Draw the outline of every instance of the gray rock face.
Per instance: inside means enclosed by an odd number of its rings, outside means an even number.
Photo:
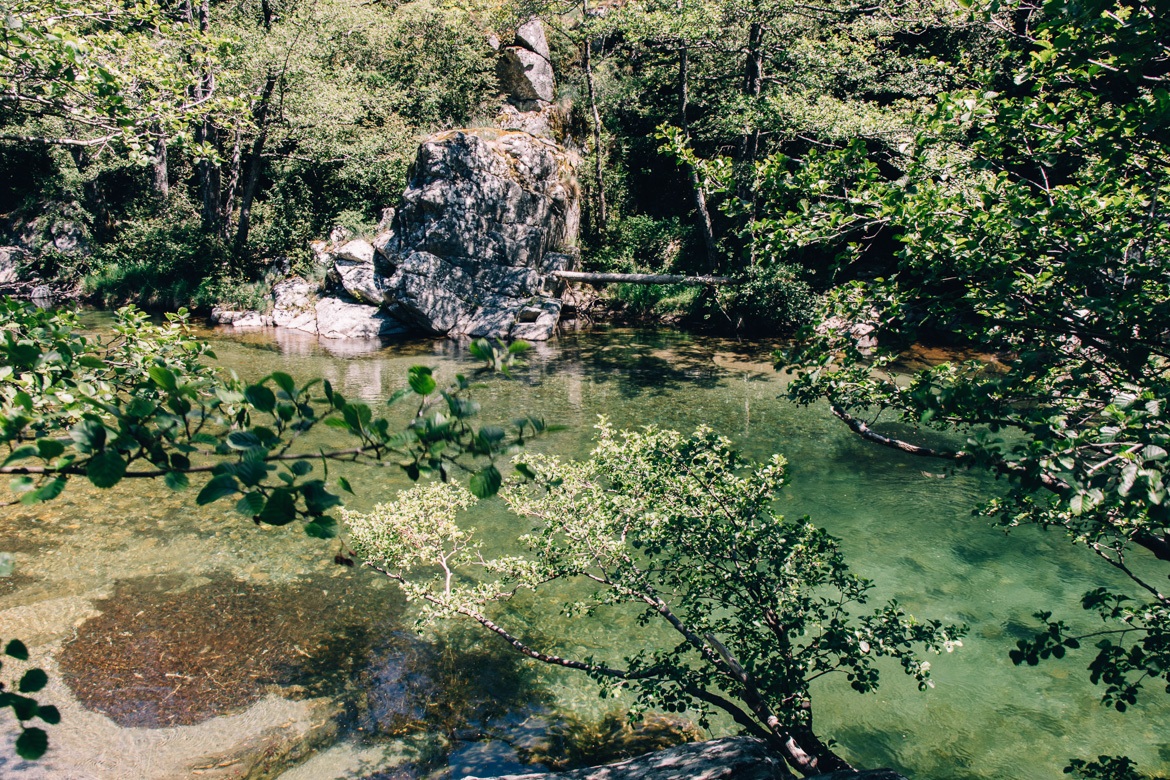
[[[317,286],[299,277],[292,277],[276,284],[273,289],[274,307],[272,317],[274,325],[313,333],[317,333],[317,317],[316,313],[317,297]]]
[[[377,279],[388,312],[403,322],[433,334],[462,334],[503,338],[520,337],[539,340],[551,337],[559,311],[556,286],[546,274],[571,266],[575,256],[571,248],[578,233],[580,204],[575,175],[577,157],[550,141],[519,131],[471,130],[442,133],[426,140],[419,149],[413,176],[395,218],[394,233],[376,241],[390,275]],[[522,323],[519,313],[526,308],[536,308],[540,313]]]
[[[539,773],[501,776],[495,780],[788,780],[795,778],[782,759],[770,753],[762,741],[751,737],[733,737],[682,745],[613,764],[558,773]],[[849,773],[836,773],[811,777],[806,780],[907,780],[896,772],[884,769]],[[466,777],[462,780],[483,780],[480,778]]]
[[[271,315],[252,311],[234,311],[217,308],[212,311],[212,323],[246,328],[280,326],[329,339],[382,339],[406,335],[410,329],[382,311],[379,307],[333,297],[318,298],[317,286],[299,277],[293,277],[275,285],[273,289],[273,310]]]
[[[544,25],[534,17],[518,29],[510,46],[494,44],[500,53],[498,75],[509,100],[498,120],[503,129],[453,130],[431,136],[420,145],[411,180],[398,208],[385,209],[376,237],[367,242],[338,227],[327,242],[313,242],[315,260],[327,270],[332,292],[345,300],[324,299],[309,307],[297,286],[276,290],[273,322],[330,338],[384,336],[408,327],[428,334],[545,340],[553,335],[559,319],[562,283],[549,273],[574,267],[580,211],[576,156],[549,139],[562,133],[568,110],[554,105],[555,83]],[[353,302],[383,309],[393,320],[354,308]]]
[[[19,271],[27,256],[26,252],[22,248],[13,246],[0,247],[0,285],[10,285],[18,282]]]
[[[316,304],[316,332],[320,337],[328,339],[364,339],[385,338],[405,335],[409,331],[406,327],[384,313],[377,307],[347,302],[337,298],[323,298]]]
[[[514,46],[504,48],[497,63],[497,76],[504,90],[510,97],[523,101],[540,101],[551,102],[555,96],[555,78],[549,61],[526,49]]]
[[[542,21],[538,18],[533,18],[523,24],[517,29],[515,37],[515,45],[526,49],[537,54],[546,60],[551,60],[550,51]]]
[[[329,275],[331,281],[340,287],[351,297],[365,304],[377,306],[382,303],[383,297],[379,278],[375,266],[375,246],[364,239],[355,239],[345,243],[334,252],[333,265]]]
[[[504,92],[514,101],[522,103],[533,101],[552,102],[555,96],[555,77],[551,63],[549,49],[543,25],[537,17],[521,25],[517,31],[513,45],[501,48],[497,65],[497,76]]]

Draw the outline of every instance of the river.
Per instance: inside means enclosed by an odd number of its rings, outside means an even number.
[[[519,663],[492,639],[467,629],[419,638],[396,591],[369,570],[336,565],[337,544],[309,539],[292,528],[258,529],[224,503],[197,510],[192,493],[176,494],[157,484],[101,492],[78,483],[50,505],[0,509],[0,550],[16,553],[17,575],[0,580],[0,637],[22,636],[53,679],[42,700],[62,706],[63,723],[50,728],[52,750],[38,765],[0,756],[0,776],[18,778],[98,778],[229,777],[235,771],[288,780],[415,776],[443,768],[478,774],[522,770],[521,757],[551,751],[549,733],[598,740],[598,718],[620,709],[620,702],[599,700],[589,679]],[[1078,605],[1081,593],[1100,584],[1120,584],[1111,571],[1060,535],[1026,527],[1005,535],[971,512],[998,489],[995,481],[971,474],[945,474],[940,464],[859,442],[824,407],[797,408],[782,398],[785,378],[770,368],[768,346],[659,331],[615,330],[569,335],[535,349],[514,380],[491,380],[478,395],[487,421],[526,411],[569,427],[533,445],[569,457],[585,456],[598,414],[620,426],[715,427],[757,460],[779,451],[789,460],[789,483],[778,505],[784,515],[807,515],[840,538],[852,569],[875,582],[875,602],[896,597],[913,615],[971,626],[962,648],[932,660],[936,687],[922,694],[896,668],[886,668],[878,692],[862,697],[830,678],[814,690],[818,731],[837,740],[844,755],[860,766],[892,766],[915,778],[1008,780],[1059,777],[1068,758],[1127,753],[1149,771],[1170,771],[1164,728],[1170,708],[1157,692],[1124,716],[1104,707],[1087,677],[1085,652],[1035,668],[1014,668],[1007,653],[1035,622],[1030,614],[1048,608],[1075,625],[1094,625]],[[454,341],[423,340],[383,347],[321,342],[292,333],[207,331],[223,366],[253,379],[279,369],[300,378],[325,377],[348,396],[378,403],[403,384],[408,366],[426,363],[443,379],[472,366]],[[579,655],[610,653],[656,639],[626,620],[569,621],[539,603],[520,601],[507,619]],[[359,493],[350,506],[368,507],[410,484],[397,469],[347,472]],[[491,546],[505,550],[519,532],[515,520],[489,504],[474,520]]]

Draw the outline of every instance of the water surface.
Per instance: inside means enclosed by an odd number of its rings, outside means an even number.
[[[327,738],[358,750],[381,745],[422,767],[479,773],[513,769],[557,719],[570,718],[585,732],[616,706],[599,700],[587,678],[517,662],[493,639],[470,630],[420,638],[412,632],[409,611],[375,572],[333,564],[338,548],[286,529],[258,529],[223,503],[195,510],[192,493],[173,494],[160,484],[101,492],[76,484],[60,499],[42,507],[0,509],[0,549],[17,553],[19,575],[0,584],[0,637],[19,629],[95,720],[139,733],[205,722],[274,697],[331,702],[336,729]],[[563,336],[556,344],[539,346],[514,381],[494,381],[477,394],[490,421],[530,412],[570,427],[533,445],[572,458],[586,455],[598,414],[621,426],[657,425],[686,431],[705,423],[725,434],[754,459],[780,452],[790,461],[788,486],[778,505],[785,515],[808,515],[840,538],[854,571],[875,581],[875,602],[895,597],[917,616],[970,624],[971,633],[957,653],[932,659],[937,688],[924,694],[891,667],[877,693],[862,697],[831,679],[815,691],[816,726],[860,766],[893,766],[917,778],[1056,778],[1069,757],[1127,753],[1150,771],[1170,770],[1163,725],[1170,710],[1157,695],[1125,716],[1104,708],[1087,678],[1085,654],[1031,669],[1012,667],[1006,654],[1034,623],[1032,612],[1049,608],[1075,625],[1093,626],[1078,606],[1082,591],[1118,578],[1058,534],[1023,528],[1006,537],[970,511],[998,489],[994,481],[966,474],[946,474],[940,464],[860,442],[822,407],[799,408],[782,399],[784,377],[770,369],[767,346],[654,331],[619,330]],[[324,343],[295,334],[263,331],[245,335],[212,333],[221,364],[253,379],[279,369],[300,378],[325,377],[348,396],[378,403],[403,384],[407,367],[424,362],[443,379],[473,368],[457,342],[424,340],[385,347]],[[653,639],[627,620],[569,621],[529,598],[513,605],[506,619],[575,656],[603,655]],[[367,509],[410,483],[392,468],[350,473],[360,493],[350,506]],[[492,549],[507,550],[523,527],[492,503],[473,519]],[[80,754],[99,749],[68,719],[53,731],[55,746]],[[95,761],[89,777],[159,777],[143,764]],[[341,776],[337,762],[321,761],[288,774],[298,780]]]

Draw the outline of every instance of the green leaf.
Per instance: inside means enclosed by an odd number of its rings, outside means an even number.
[[[519,463],[515,465],[516,471],[520,473],[524,477],[529,480],[534,481],[538,478],[536,474],[527,464]]]
[[[289,374],[281,372],[274,372],[270,375],[276,385],[290,397],[295,397],[295,383],[293,379]]]
[[[41,758],[48,749],[48,737],[46,732],[39,728],[31,727],[23,730],[15,743],[16,752],[21,758],[31,761]]]
[[[508,353],[515,355],[521,354],[527,351],[531,348],[531,344],[529,342],[522,340],[516,340],[511,343],[508,348]]]
[[[15,694],[8,694],[8,704],[13,710],[19,720],[25,721],[36,717],[39,707],[35,699]]]
[[[502,484],[502,476],[494,465],[489,465],[472,476],[469,482],[469,488],[473,495],[479,498],[487,498],[495,495],[499,490]]]
[[[189,478],[185,473],[177,471],[170,471],[164,476],[164,481],[168,488],[175,491],[184,490],[189,486]]]
[[[162,366],[154,366],[149,369],[148,373],[152,381],[159,387],[170,393],[177,393],[177,383],[175,375],[168,369]]]
[[[273,526],[284,526],[296,518],[295,496],[293,492],[285,488],[278,488],[272,491],[263,510],[258,516],[259,521]]]
[[[228,434],[227,441],[228,446],[237,450],[248,450],[260,446],[262,441],[253,433],[249,431],[234,431]]]
[[[57,477],[45,483],[35,490],[24,494],[20,500],[23,505],[30,505],[45,501],[53,500],[62,493],[66,485],[66,479],[62,477]]]
[[[312,514],[321,514],[325,511],[341,503],[340,498],[326,490],[324,480],[314,480],[303,485],[300,489],[305,501],[307,510]]]
[[[105,444],[107,433],[106,429],[100,420],[95,417],[86,417],[70,429],[70,436],[82,451],[87,453],[101,450]]]
[[[94,456],[87,465],[87,476],[93,485],[99,488],[106,489],[111,488],[119,483],[125,474],[127,467],[127,463],[117,451],[106,449]]]
[[[58,457],[64,453],[65,448],[64,444],[56,440],[48,438],[41,438],[36,441],[36,444],[40,457],[46,460],[50,460]]]
[[[31,457],[38,456],[39,452],[38,448],[33,445],[25,445],[15,449],[11,453],[3,462],[0,466],[7,466],[14,462]]]
[[[340,488],[345,491],[351,494],[356,495],[349,482],[345,477],[341,477],[339,476],[337,480]]]
[[[19,660],[28,660],[29,654],[27,647],[20,640],[14,639],[8,642],[4,649],[4,654]]]
[[[293,463],[289,470],[296,476],[304,476],[313,470],[313,465],[307,461],[301,460]]]
[[[150,416],[158,408],[156,404],[148,399],[140,397],[135,397],[130,402],[126,408],[125,414],[130,417],[142,419]]]
[[[48,681],[48,676],[42,669],[34,668],[26,671],[18,683],[18,690],[22,693],[34,693],[44,688]]]
[[[488,361],[492,360],[492,350],[490,344],[486,339],[481,338],[471,342],[467,347],[471,355],[479,360]]]
[[[248,517],[252,517],[260,515],[265,507],[266,503],[265,495],[258,491],[254,491],[246,494],[237,502],[236,509],[239,513]]]
[[[479,436],[487,443],[491,445],[499,444],[506,437],[506,432],[502,427],[496,426],[485,426],[479,430]]]
[[[261,412],[270,413],[275,409],[276,401],[275,394],[268,388],[261,385],[251,385],[245,389],[245,400],[255,408]]]
[[[410,388],[401,388],[392,393],[385,403],[389,406],[394,404],[405,397],[412,394],[413,390]]]
[[[238,492],[237,481],[232,475],[222,474],[212,478],[202,489],[196,499],[197,505],[203,506]]]
[[[307,535],[315,538],[326,539],[335,538],[338,534],[338,523],[334,518],[326,516],[315,518],[312,522],[305,525],[305,531]]]
[[[432,375],[432,369],[424,366],[412,366],[408,372],[408,381],[411,388],[416,394],[424,397],[430,395],[436,389],[436,383]]]
[[[84,367],[94,369],[102,369],[106,366],[106,362],[94,355],[83,355],[78,360],[79,364]]]

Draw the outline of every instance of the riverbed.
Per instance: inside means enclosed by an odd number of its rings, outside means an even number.
[[[0,580],[0,637],[21,636],[53,680],[41,699],[61,706],[63,723],[50,728],[51,751],[40,763],[12,758],[10,717],[0,717],[0,776],[31,779],[237,777],[316,780],[523,771],[527,761],[555,761],[573,742],[604,741],[622,702],[599,699],[589,679],[520,662],[494,639],[465,628],[419,636],[397,590],[370,570],[336,564],[339,543],[314,540],[290,528],[258,528],[224,503],[196,509],[192,492],[175,494],[159,483],[99,491],[77,482],[59,499],[43,506],[0,508],[0,550],[16,553],[16,575]],[[1170,708],[1157,691],[1125,715],[1103,707],[1087,676],[1085,652],[1032,669],[1014,667],[1007,652],[1036,625],[1031,613],[1047,608],[1074,625],[1093,626],[1078,600],[1092,586],[1121,584],[1111,571],[1060,535],[1026,527],[1005,535],[971,511],[999,489],[996,481],[859,441],[823,407],[800,408],[783,399],[785,377],[771,368],[768,346],[648,329],[569,334],[535,349],[513,380],[492,379],[477,394],[488,422],[530,413],[568,427],[532,445],[568,457],[586,456],[598,414],[621,426],[655,425],[683,430],[710,424],[756,460],[780,451],[791,465],[779,512],[810,517],[839,537],[853,570],[875,582],[875,604],[894,597],[916,616],[970,625],[963,647],[932,660],[936,687],[922,694],[892,666],[877,693],[859,697],[842,681],[827,680],[814,691],[817,727],[859,766],[892,766],[915,778],[1008,780],[1059,777],[1068,758],[1126,753],[1149,771],[1170,771],[1170,749],[1163,730]],[[247,333],[208,331],[222,366],[254,380],[278,369],[300,378],[325,377],[347,396],[378,404],[402,385],[410,365],[431,365],[440,379],[474,368],[461,343],[447,340],[419,340],[389,345],[321,341],[293,333],[264,330]],[[657,640],[627,620],[569,621],[539,602],[520,600],[507,616],[511,623],[578,656],[612,653]],[[345,471],[359,493],[349,504],[359,510],[391,498],[410,481],[394,468]],[[523,528],[490,501],[472,520],[491,547],[506,550]],[[695,729],[676,719],[659,719],[647,740],[696,736]],[[732,731],[728,723],[715,723],[716,735]]]

